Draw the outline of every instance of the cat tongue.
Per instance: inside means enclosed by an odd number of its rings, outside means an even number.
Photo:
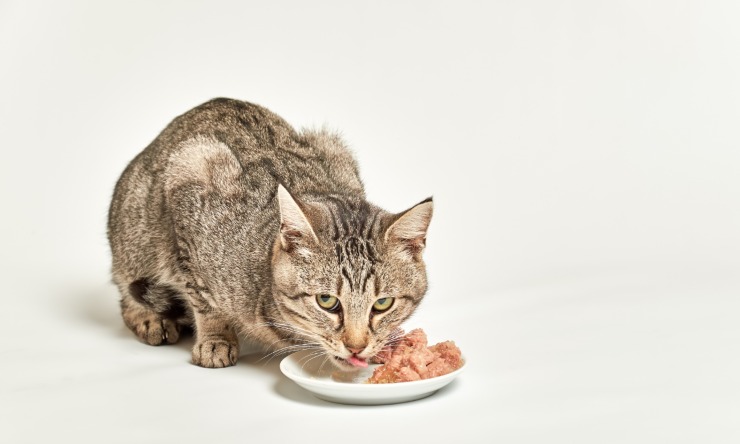
[[[359,358],[355,356],[352,356],[346,360],[354,366],[358,367],[362,367],[364,368],[368,366],[368,364],[366,360]]]

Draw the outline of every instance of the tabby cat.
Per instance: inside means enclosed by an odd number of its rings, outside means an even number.
[[[264,108],[250,103],[222,98],[209,101],[174,119],[158,137],[127,166],[115,188],[108,219],[108,236],[112,251],[112,275],[121,295],[120,305],[124,322],[144,343],[155,345],[176,343],[183,328],[192,328],[196,338],[191,361],[199,366],[213,368],[235,365],[241,340],[252,342],[274,352],[313,349],[344,370],[363,365],[395,337],[398,325],[410,316],[426,293],[427,281],[422,254],[433,208],[431,197],[399,214],[391,214],[366,201],[356,162],[339,136],[323,131],[296,131],[283,119]]]

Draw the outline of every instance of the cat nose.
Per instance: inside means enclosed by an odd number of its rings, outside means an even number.
[[[347,347],[348,350],[352,352],[352,353],[356,355],[363,351],[365,347],[358,348],[352,347]]]

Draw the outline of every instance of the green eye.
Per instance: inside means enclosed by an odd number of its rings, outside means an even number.
[[[338,298],[334,296],[323,294],[325,295],[317,295],[316,299],[319,306],[324,309],[331,312],[338,310],[340,304]]]
[[[377,299],[373,305],[373,309],[377,312],[382,312],[387,310],[393,305],[394,299],[395,298],[389,297],[384,297],[384,298]]]

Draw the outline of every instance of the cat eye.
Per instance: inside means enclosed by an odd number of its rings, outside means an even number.
[[[324,294],[316,296],[316,300],[319,306],[324,309],[330,312],[335,312],[339,309],[340,305],[338,298],[334,296]]]
[[[394,299],[395,298],[389,297],[385,297],[383,298],[378,298],[373,305],[373,310],[376,312],[382,312],[387,310],[393,305]]]

